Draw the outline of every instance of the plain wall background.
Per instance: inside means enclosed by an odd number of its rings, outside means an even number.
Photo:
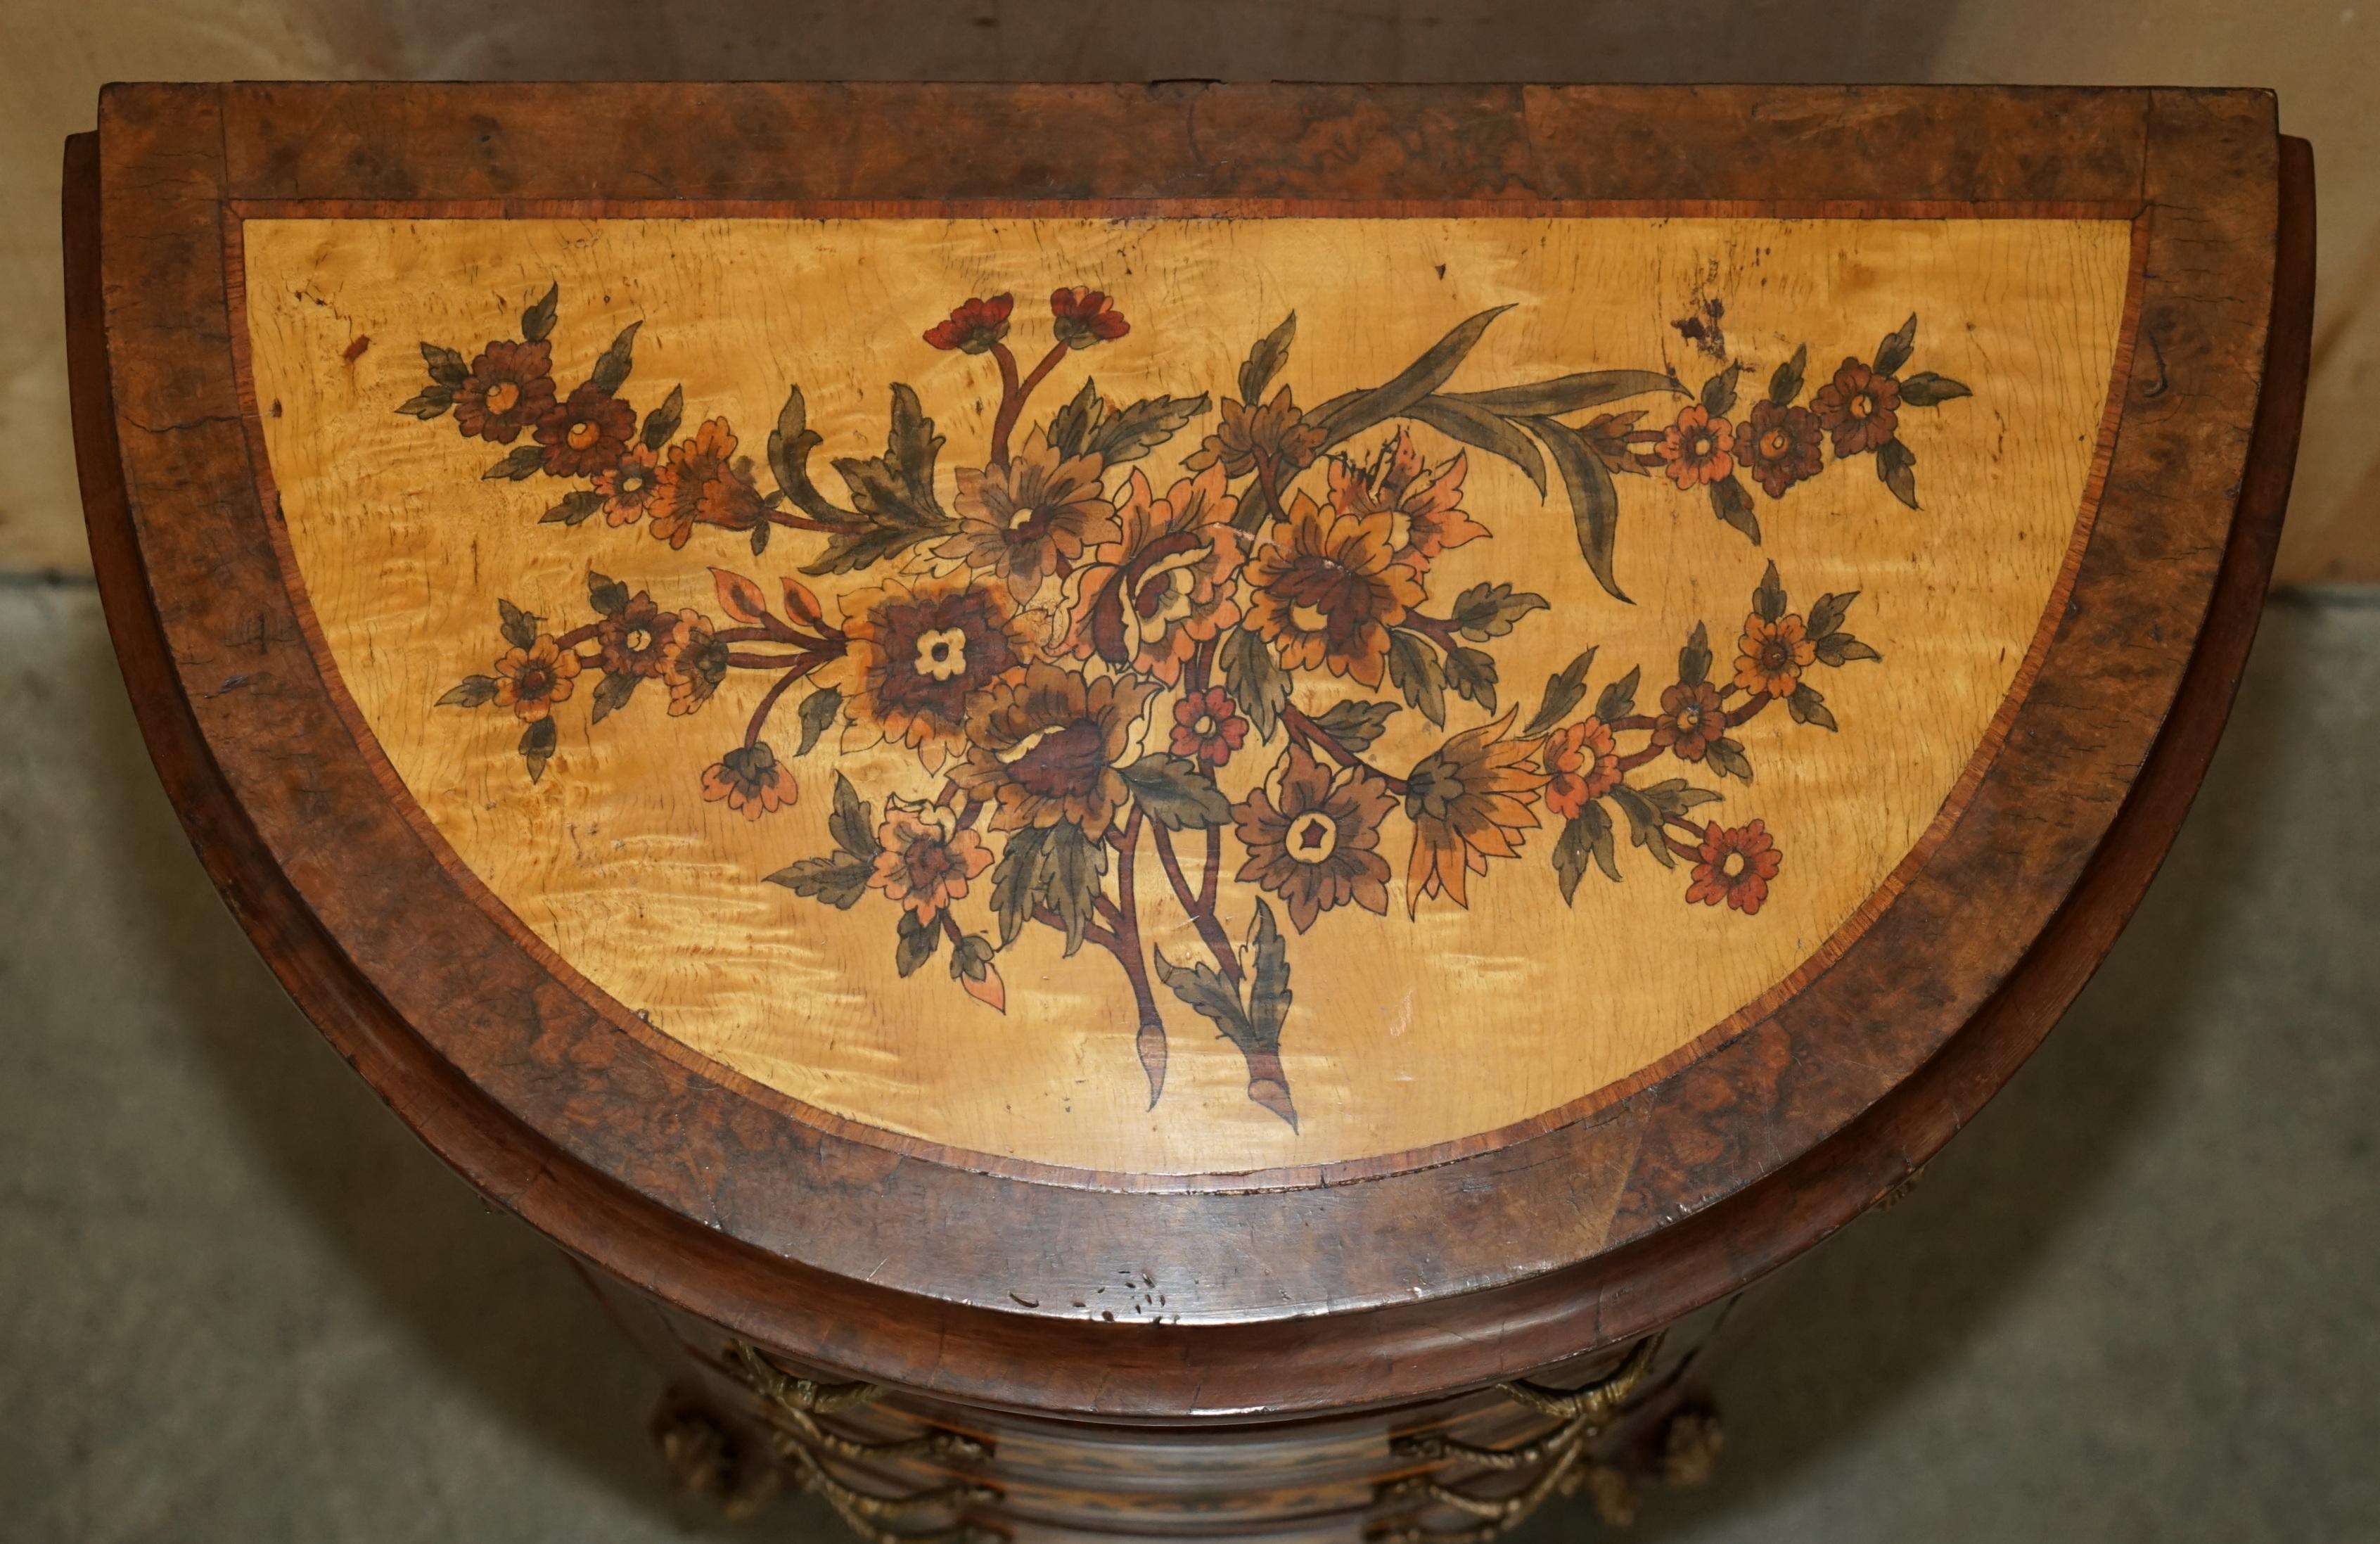
[[[2278,578],[2380,580],[2380,439],[2366,430],[2361,392],[2380,384],[2380,115],[2371,105],[2380,69],[2380,12],[2349,0],[1747,0],[1688,9],[1583,0],[845,0],[839,4],[675,4],[632,0],[6,0],[0,51],[0,203],[16,216],[0,226],[0,435],[14,450],[0,479],[0,572],[89,572],[71,458],[55,219],[61,139],[93,125],[97,89],[110,79],[801,79],[990,80],[1309,79],[1390,81],[1981,82],[2267,86],[2279,93],[2282,126],[2314,143],[2322,201],[2319,297],[2306,439]]]

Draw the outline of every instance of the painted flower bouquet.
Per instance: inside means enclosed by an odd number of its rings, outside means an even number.
[[[735,533],[758,558],[780,532],[816,541],[801,574],[860,578],[828,602],[793,576],[770,591],[742,573],[713,567],[718,613],[661,607],[647,591],[590,569],[584,621],[566,627],[501,601],[502,653],[439,701],[510,710],[531,780],[555,754],[554,710],[585,688],[590,722],[627,709],[650,681],[673,718],[701,715],[742,672],[762,684],[739,736],[701,775],[702,796],[756,821],[796,805],[793,769],[832,729],[844,751],[894,746],[917,769],[907,786],[862,790],[838,772],[820,849],[765,878],[836,908],[887,903],[895,970],[905,979],[943,954],[951,979],[977,1001],[1005,1009],[999,955],[1031,928],[1112,956],[1131,990],[1152,1105],[1166,1078],[1165,996],[1209,1022],[1245,1054],[1249,1099],[1296,1125],[1281,1039],[1293,1002],[1287,940],[1350,906],[1386,916],[1400,847],[1408,915],[1430,899],[1467,907],[1470,885],[1539,833],[1565,904],[1590,870],[1621,880],[1620,840],[1686,878],[1685,901],[1756,915],[1784,859],[1765,822],[1697,818],[1754,768],[1734,730],[1774,707],[1803,725],[1838,727],[1812,675],[1878,655],[1843,627],[1856,596],[1827,593],[1797,611],[1770,564],[1727,656],[1698,624],[1677,656],[1675,676],[1642,702],[1640,666],[1592,687],[1593,648],[1548,680],[1525,720],[1502,683],[1491,647],[1550,602],[1507,581],[1436,588],[1440,555],[1490,534],[1464,493],[1470,450],[1504,456],[1546,492],[1548,463],[1563,483],[1587,566],[1610,594],[1619,476],[1664,475],[1757,541],[1746,477],[1773,501],[1836,462],[1869,454],[1893,494],[1914,508],[1913,456],[1899,437],[1901,412],[1967,394],[1955,381],[1900,373],[1913,347],[1915,318],[1802,401],[1806,348],[1775,371],[1766,396],[1737,414],[1737,363],[1690,394],[1665,371],[1601,371],[1475,392],[1444,389],[1501,308],[1467,319],[1390,381],[1303,409],[1285,383],[1294,316],[1256,343],[1204,438],[1168,481],[1141,464],[1210,411],[1207,394],[1111,402],[1087,375],[1044,419],[1026,416],[1040,389],[1081,354],[1130,333],[1110,296],[1078,286],[1050,294],[1048,348],[1028,370],[1011,350],[1012,296],[968,299],[922,334],[926,346],[985,359],[1001,394],[983,454],[940,478],[943,441],[913,389],[894,383],[883,453],[832,458],[844,501],[830,499],[809,473],[820,440],[795,387],[764,445],[768,479],[723,417],[686,429],[682,389],[639,417],[623,395],[639,323],[629,324],[566,395],[551,374],[556,290],[474,358],[424,343],[430,383],[400,410],[509,448],[486,477],[568,482],[547,523],[635,528],[681,549],[698,532]],[[1415,711],[1445,737],[1410,767],[1383,766],[1371,753],[1395,713]],[[1187,918],[1200,949],[1177,960],[1146,931],[1155,894]],[[1690,397],[1659,430],[1610,403]]]

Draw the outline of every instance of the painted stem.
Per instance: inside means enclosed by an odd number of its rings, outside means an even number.
[[[994,345],[992,351],[1002,373],[1002,396],[992,428],[989,458],[991,465],[1004,467],[1009,461],[1009,438],[1028,397],[1068,352],[1068,346],[1062,342],[1053,344],[1052,347],[1021,382],[1017,379],[1015,358],[1003,343]]]
[[[1315,721],[1293,706],[1284,706],[1281,720],[1285,727],[1304,743],[1318,747],[1342,766],[1350,770],[1361,769],[1378,778],[1391,792],[1402,795],[1407,788],[1406,780],[1386,773],[1346,748]]]
[[[1154,840],[1159,857],[1177,898],[1213,956],[1220,970],[1235,988],[1240,985],[1244,975],[1227,935],[1213,912],[1212,894],[1195,893],[1188,883],[1173,846],[1170,832],[1160,825],[1154,829]],[[1212,826],[1208,830],[1215,835],[1215,846],[1220,849],[1220,833]]]

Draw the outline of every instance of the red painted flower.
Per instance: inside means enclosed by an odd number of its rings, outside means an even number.
[[[1359,468],[1352,459],[1337,458],[1329,464],[1329,501],[1333,511],[1363,517],[1384,511],[1390,516],[1390,540],[1392,556],[1420,573],[1442,552],[1489,534],[1460,506],[1467,456],[1461,452],[1433,469],[1427,468],[1408,432],[1402,425],[1371,465]]]
[[[1390,648],[1389,629],[1425,601],[1424,582],[1410,565],[1394,560],[1390,544],[1390,519],[1386,510],[1364,516],[1326,511],[1302,492],[1292,498],[1285,533],[1276,529],[1273,541],[1249,560],[1245,573],[1251,587],[1248,624],[1277,650],[1283,666],[1292,670],[1326,668],[1332,674],[1374,687],[1382,680]]]
[[[1660,699],[1661,712],[1657,716],[1651,744],[1669,749],[1684,761],[1703,760],[1711,742],[1726,735],[1726,714],[1718,692],[1706,681],[1689,686],[1681,682],[1665,689]]]
[[[1821,426],[1832,435],[1834,454],[1840,458],[1876,450],[1893,438],[1897,426],[1897,409],[1901,402],[1900,383],[1894,377],[1877,373],[1857,358],[1846,358],[1830,382],[1813,395],[1812,405]]]
[[[988,298],[971,298],[952,311],[947,319],[924,333],[924,341],[939,350],[956,350],[969,354],[984,354],[1005,336],[1013,306],[1013,295],[1004,293]]]
[[[653,503],[659,490],[658,457],[653,450],[639,444],[628,448],[615,466],[598,473],[593,480],[594,491],[602,497],[607,524],[617,527],[633,525],[644,517]]]
[[[867,883],[907,908],[920,926],[933,922],[945,908],[968,895],[970,885],[994,860],[976,831],[957,829],[953,812],[943,806],[889,798],[885,817],[877,833],[880,848]]]
[[[1736,435],[1733,427],[1724,419],[1715,418],[1698,403],[1683,407],[1675,422],[1663,432],[1663,440],[1654,448],[1666,471],[1679,488],[1686,491],[1728,477],[1735,468]]]
[[[1722,902],[1748,916],[1758,913],[1767,897],[1769,882],[1780,869],[1781,856],[1761,820],[1756,819],[1741,828],[1723,828],[1715,821],[1706,825],[1686,896],[1687,902],[1717,906]]]
[[[766,741],[730,750],[704,772],[700,782],[706,802],[724,801],[731,810],[741,812],[747,821],[756,821],[765,814],[795,803],[798,790],[790,770],[776,759]]]
[[[1383,822],[1394,808],[1394,798],[1382,780],[1362,768],[1335,772],[1318,762],[1303,746],[1293,742],[1267,782],[1257,786],[1233,810],[1237,834],[1250,856],[1237,876],[1281,897],[1298,931],[1307,931],[1322,912],[1352,902],[1378,915],[1386,915],[1390,865],[1378,852]]]
[[[1196,650],[1241,618],[1234,580],[1245,555],[1245,538],[1231,525],[1238,502],[1224,490],[1224,474],[1212,467],[1195,479],[1180,480],[1160,499],[1138,468],[1132,471],[1115,513],[1122,534],[1093,548],[1071,578],[1072,621],[1066,647],[1082,657],[1096,655],[1112,666],[1133,668],[1172,686]]]
[[[524,429],[534,427],[553,408],[556,399],[548,343],[492,342],[471,361],[469,377],[455,390],[455,419],[463,434],[509,445]]]
[[[1765,399],[1755,404],[1736,434],[1735,454],[1743,467],[1772,498],[1780,498],[1791,485],[1816,474],[1821,468],[1822,427],[1816,415],[1803,406],[1781,407]]]
[[[759,523],[766,512],[747,463],[735,458],[738,442],[725,419],[711,419],[701,424],[694,435],[670,447],[667,464],[659,471],[650,531],[677,550],[684,547],[696,522],[739,530],[748,529]]]
[[[568,699],[574,691],[574,677],[581,671],[582,662],[575,652],[561,648],[557,639],[550,634],[540,634],[528,649],[513,648],[496,661],[496,703],[512,708],[521,720],[533,723],[549,717],[552,704]]]
[[[636,414],[629,404],[591,385],[582,385],[541,419],[535,432],[535,439],[544,449],[543,470],[550,475],[567,478],[589,477],[617,468],[636,427]]]
[[[1185,696],[1173,709],[1174,723],[1169,748],[1173,755],[1196,758],[1210,767],[1220,767],[1245,742],[1249,726],[1224,688],[1216,687]]]
[[[1112,309],[1112,301],[1105,293],[1080,286],[1054,290],[1050,300],[1056,340],[1071,349],[1080,349],[1123,336],[1130,329],[1125,317]]]
[[[1551,780],[1545,794],[1548,808],[1566,818],[1579,817],[1587,804],[1607,795],[1621,780],[1614,733],[1602,720],[1592,717],[1553,733],[1547,738],[1542,762]]]

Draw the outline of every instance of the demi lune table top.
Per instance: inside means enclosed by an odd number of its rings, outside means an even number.
[[[70,162],[79,420],[100,572],[144,725],[202,853],[300,1003],[433,1146],[570,1247],[690,1307],[876,1377],[1080,1410],[1232,1410],[1305,1366],[1380,1398],[1600,1344],[1756,1275],[1920,1162],[2044,1032],[2121,923],[2218,733],[2277,520],[2301,371],[2303,263],[2268,98],[2257,93],[1472,88],[117,88]]]

